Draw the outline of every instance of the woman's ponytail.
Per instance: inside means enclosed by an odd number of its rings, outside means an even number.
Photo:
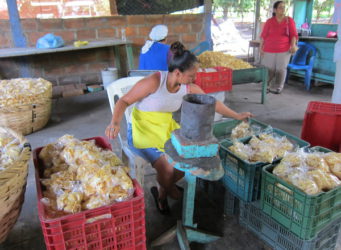
[[[169,61],[168,67],[168,71],[172,73],[175,69],[179,69],[182,73],[183,72],[193,67],[198,61],[195,55],[188,50],[186,50],[184,46],[181,42],[178,41],[171,44],[170,50],[172,55]]]
[[[173,55],[176,56],[180,56],[184,53],[185,49],[184,45],[181,42],[177,41],[172,44],[171,45],[170,49]]]

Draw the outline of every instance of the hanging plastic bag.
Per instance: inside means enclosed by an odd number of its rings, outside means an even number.
[[[337,38],[337,33],[334,31],[328,31],[327,35],[325,36],[328,38]]]
[[[45,35],[37,40],[36,48],[56,48],[63,47],[64,45],[64,41],[61,36],[56,36],[53,34],[51,33],[49,33]]]

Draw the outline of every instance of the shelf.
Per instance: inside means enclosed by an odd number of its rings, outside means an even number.
[[[63,47],[50,49],[42,49],[30,47],[20,48],[12,48],[0,49],[0,58],[18,57],[23,56],[28,56],[41,54],[56,53],[60,52],[73,51],[89,49],[104,47],[108,47],[120,45],[124,45],[131,44],[131,42],[129,41],[125,41],[117,39],[110,39],[112,40],[95,41],[89,42],[89,44],[84,46],[78,47],[76,47],[72,45],[67,45]]]
[[[299,38],[300,42],[302,40],[309,40],[320,41],[335,42],[339,39],[335,38],[328,38],[324,37],[308,36],[300,36]]]

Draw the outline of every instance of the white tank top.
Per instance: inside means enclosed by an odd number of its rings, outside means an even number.
[[[135,104],[135,107],[139,110],[143,111],[162,112],[174,112],[178,110],[182,104],[183,96],[187,94],[187,89],[186,85],[181,85],[179,90],[175,93],[169,92],[167,88],[167,81],[168,71],[160,71],[160,85],[156,92],[154,92]]]

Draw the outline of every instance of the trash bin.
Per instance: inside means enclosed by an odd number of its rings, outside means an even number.
[[[108,68],[101,71],[102,82],[105,89],[107,86],[118,78],[118,75],[117,68]]]

